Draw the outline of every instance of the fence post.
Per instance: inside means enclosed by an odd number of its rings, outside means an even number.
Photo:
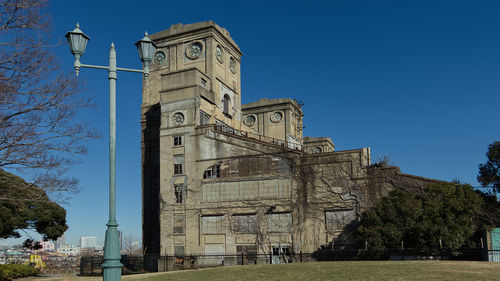
[[[269,254],[269,264],[272,264],[272,251],[270,251]]]
[[[83,266],[84,260],[82,256],[80,259],[80,276],[83,276]]]
[[[244,264],[244,254],[242,251],[241,256],[241,262],[243,266]]]
[[[299,252],[300,257],[300,261],[302,264],[303,260],[302,251]]]

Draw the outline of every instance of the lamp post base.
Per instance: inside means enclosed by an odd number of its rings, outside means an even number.
[[[121,258],[119,240],[119,232],[117,228],[118,225],[116,221],[112,222],[110,221],[107,225],[108,227],[106,231],[104,251],[104,263],[102,264],[103,272],[103,281],[117,281],[121,280],[121,271],[123,266],[120,262]]]

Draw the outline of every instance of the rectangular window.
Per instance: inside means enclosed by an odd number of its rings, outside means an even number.
[[[229,115],[230,99],[228,95],[224,95],[223,100],[223,112],[225,115]]]
[[[217,215],[219,216],[206,216],[202,217],[202,221],[203,233],[207,234],[214,233],[223,233],[224,231],[224,227],[223,229],[224,223],[224,218],[226,218],[222,215]]]
[[[268,231],[271,232],[290,232],[291,230],[292,222],[292,218],[291,213],[277,213],[275,214],[268,214],[267,217],[267,221]]]
[[[174,224],[173,233],[181,234],[185,233],[185,215],[183,214],[174,214]]]
[[[182,136],[174,136],[173,139],[173,145],[176,146],[182,146]]]
[[[203,111],[200,110],[200,125],[210,124],[210,120],[211,116]]]
[[[257,254],[258,250],[256,245],[236,245],[238,259],[237,260],[239,265],[244,264],[254,264],[257,258]],[[239,257],[243,256],[243,260]]]
[[[356,216],[354,210],[337,210],[333,211],[325,211],[325,224],[327,232],[331,233],[343,231],[345,227],[349,225],[352,221],[356,219]]]
[[[233,218],[233,229],[235,233],[257,233],[257,216],[254,214],[250,215],[233,215],[232,220]]]
[[[201,86],[206,89],[206,83],[207,81],[205,79],[201,78]]]
[[[186,190],[185,186],[180,184],[181,185],[174,185],[175,199],[175,203],[185,203],[186,197]]]
[[[173,159],[174,163],[174,175],[183,174],[184,156],[185,155],[174,155]]]
[[[238,197],[239,187],[237,182],[223,182],[222,184],[221,182],[220,196],[220,200],[223,201],[232,201],[237,199]]]
[[[176,264],[183,264],[184,262],[184,254],[185,256],[184,250],[184,246],[174,246],[174,255],[176,259]]]

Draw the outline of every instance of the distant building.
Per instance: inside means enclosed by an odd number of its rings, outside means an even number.
[[[57,248],[57,253],[68,255],[75,256],[80,254],[80,247],[76,246],[68,245],[61,245],[61,246]]]
[[[41,250],[45,252],[51,252],[56,250],[55,243],[52,241],[39,241],[39,242],[42,247],[42,249]]]
[[[63,247],[61,246],[66,245],[65,234],[64,234],[56,240],[55,243],[56,251],[59,247]]]
[[[80,249],[90,248],[95,249],[98,247],[97,242],[97,237],[93,236],[89,236],[85,237],[80,237],[79,243]]]

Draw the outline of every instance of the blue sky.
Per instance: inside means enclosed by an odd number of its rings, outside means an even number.
[[[242,79],[242,103],[248,103],[264,97],[271,98],[292,97],[304,101],[304,136],[331,136],[337,151],[370,146],[373,160],[387,154],[405,173],[444,180],[456,179],[477,186],[478,165],[486,160],[484,155],[489,144],[500,139],[500,34],[500,1],[383,1],[236,1],[80,1],[76,4],[61,0],[52,0],[48,10],[52,18],[51,42],[65,41],[64,35],[79,21],[82,30],[91,38],[81,63],[107,65],[110,42],[116,44],[118,67],[141,68],[134,43],[141,38],[146,30],[151,34],[168,28],[174,24],[212,20],[228,30],[243,52],[241,69]],[[67,241],[76,243],[79,236],[97,236],[102,244],[107,219],[108,175],[107,157],[108,91],[107,72],[100,70],[82,69],[80,77],[86,81],[84,94],[93,96],[98,106],[94,110],[82,112],[82,116],[104,137],[89,144],[89,153],[71,173],[81,180],[81,190],[67,206],[69,229],[66,234]],[[119,73],[117,87],[117,219],[124,234],[141,237],[141,199],[140,132],[141,76],[134,73]],[[53,47],[65,71],[72,71],[73,58],[67,45]]]

